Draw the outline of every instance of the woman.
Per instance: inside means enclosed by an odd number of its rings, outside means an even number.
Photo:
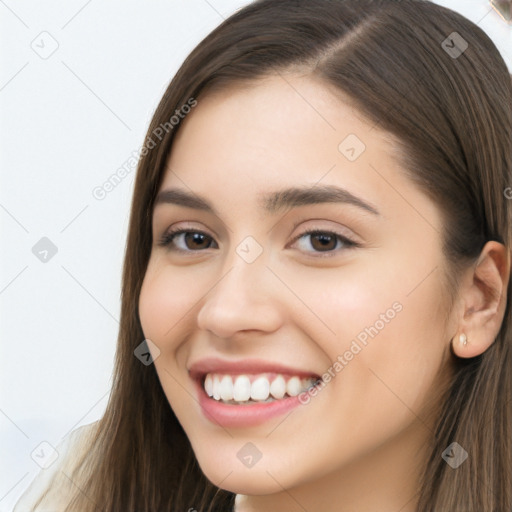
[[[357,0],[259,0],[235,13],[203,40],[188,57],[168,87],[152,119],[137,172],[123,275],[122,312],[113,390],[103,419],[85,429],[38,503],[68,511],[296,511],[503,511],[512,509],[511,443],[510,254],[512,163],[512,83],[502,56],[482,30],[459,14],[427,1]]]

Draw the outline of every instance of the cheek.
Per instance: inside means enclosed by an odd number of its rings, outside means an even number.
[[[141,289],[139,300],[139,315],[144,335],[158,344],[161,350],[167,350],[172,340],[177,339],[176,333],[180,327],[180,323],[191,309],[193,305],[201,296],[200,291],[190,287],[191,278],[190,272],[162,267],[150,263],[147,270]]]
[[[392,410],[396,414],[392,423],[396,425],[410,421],[413,415],[408,407],[415,411],[419,410],[437,383],[435,378],[447,349],[444,322],[443,299],[439,269],[432,273],[432,266],[412,258],[400,261],[395,256],[387,261],[382,257],[378,265],[368,266],[356,264],[328,272],[319,270],[314,277],[302,274],[300,280],[296,280],[294,291],[310,309],[303,316],[301,328],[314,340],[319,343],[333,365],[342,356],[343,363],[330,370],[340,377],[333,379],[337,398],[351,402],[348,409],[359,412],[354,417],[365,418],[387,418]]]
[[[353,338],[363,342],[373,339],[386,339],[386,349],[401,351],[402,355],[417,351],[427,354],[442,349],[445,314],[443,307],[446,302],[441,285],[441,272],[437,256],[432,250],[430,254],[426,250],[421,258],[416,254],[411,254],[411,248],[407,247],[409,254],[405,250],[379,254],[378,261],[364,255],[344,266],[331,269],[302,269],[300,273],[292,269],[282,278],[288,283],[302,303],[303,328],[309,332],[313,340],[331,340],[323,343],[325,351],[335,357],[341,349],[348,348]],[[425,346],[422,341],[426,337],[430,342]],[[290,299],[290,304],[298,302]]]
[[[299,272],[291,270],[289,274],[282,277],[301,301],[300,310],[294,307],[295,319],[303,318],[302,327],[308,331],[312,340],[331,339],[323,348],[331,355],[335,355],[346,344],[347,348],[353,338],[359,335],[364,339],[364,330],[379,320],[381,313],[392,317],[396,316],[392,305],[402,297],[390,284],[382,267],[375,269],[375,263],[371,269],[362,261],[342,267],[327,269],[303,269]],[[298,302],[291,297],[289,301],[291,306]],[[331,344],[336,350],[335,354],[328,348]]]
[[[180,371],[184,366],[183,357],[187,357],[179,349],[181,340],[187,339],[187,334],[183,329],[187,327],[186,316],[200,296],[194,299],[187,273],[161,267],[150,261],[141,289],[139,300],[139,314],[142,328],[145,338],[151,340],[159,349],[159,355],[154,359],[154,364],[158,377],[168,401],[178,418],[182,417],[190,407],[194,405],[189,392],[185,390],[187,386],[185,375]]]
[[[165,292],[167,288],[164,283],[148,270],[145,276],[142,286],[139,299],[139,315],[142,327],[145,337],[153,341],[162,340],[166,332],[172,325],[168,312],[173,311],[173,298],[174,294]]]

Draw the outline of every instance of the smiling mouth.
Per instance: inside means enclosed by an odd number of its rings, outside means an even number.
[[[319,377],[302,378],[298,376],[270,373],[248,374],[241,374],[235,375],[223,373],[210,373],[204,375],[202,382],[204,390],[211,399],[225,404],[236,405],[249,405],[259,403],[268,403],[296,396],[314,386]]]

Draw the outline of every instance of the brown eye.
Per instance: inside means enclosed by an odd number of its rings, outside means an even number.
[[[162,238],[159,243],[160,246],[164,246],[169,248],[169,250],[175,250],[179,252],[197,252],[198,250],[210,248],[210,245],[213,240],[210,236],[200,231],[195,231],[183,229],[176,230],[172,230],[166,233]],[[179,243],[176,243],[175,239],[177,239]],[[179,247],[172,247],[176,245]]]
[[[311,243],[312,247],[316,250],[324,251],[325,250],[327,251],[335,249],[337,244],[337,237],[333,235],[329,234],[311,234]]]
[[[303,242],[299,244],[304,252],[317,253],[326,253],[326,256],[333,256],[337,251],[338,241],[342,247],[338,249],[348,249],[358,247],[361,245],[338,233],[316,229],[312,229],[303,233],[295,238],[295,242],[309,238],[311,242]],[[312,251],[307,248],[308,246],[312,247]]]

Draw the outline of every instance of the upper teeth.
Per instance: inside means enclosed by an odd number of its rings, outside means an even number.
[[[246,402],[250,400],[257,401],[265,401],[272,397],[271,399],[282,399],[286,394],[289,396],[296,396],[316,383],[314,378],[301,379],[297,376],[288,377],[278,374],[239,375],[233,376],[225,374],[218,374],[208,373],[204,381],[204,388],[208,396],[216,400]]]

